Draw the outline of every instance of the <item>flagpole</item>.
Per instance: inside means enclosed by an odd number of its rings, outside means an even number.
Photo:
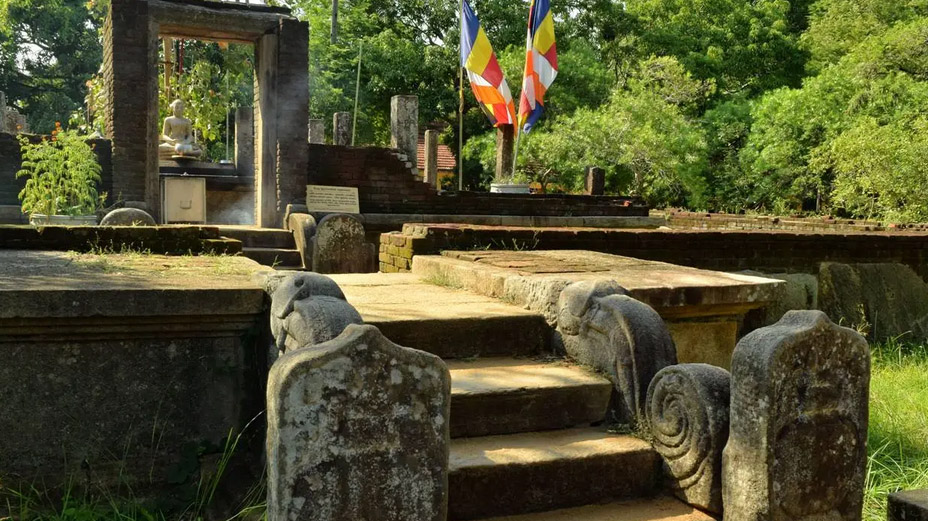
[[[363,39],[359,44],[358,62],[356,80],[356,89],[354,103],[354,111],[352,129],[351,146],[355,146],[356,126],[358,109],[359,93],[359,87],[361,75],[361,68],[363,49]]]
[[[516,138],[514,148],[512,170],[512,175],[515,176],[517,167],[519,148],[520,141],[522,132],[517,118],[517,120],[514,126],[514,129],[516,133]]]
[[[463,10],[464,4],[464,0],[460,0],[459,11],[459,26],[460,30],[459,47],[459,111],[459,115],[458,171],[458,190],[463,192],[463,123],[464,101],[464,88],[463,84],[464,74],[464,68],[460,61],[463,54],[463,18],[464,14]]]

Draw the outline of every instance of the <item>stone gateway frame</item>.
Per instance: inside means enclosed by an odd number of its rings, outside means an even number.
[[[113,197],[143,204],[160,221],[160,187],[158,165],[159,124],[158,115],[158,38],[167,37],[253,44],[255,49],[255,223],[262,227],[281,227],[287,203],[304,203],[308,158],[308,24],[293,17],[289,9],[201,0],[112,0],[104,28],[105,125],[107,137],[113,141]]]

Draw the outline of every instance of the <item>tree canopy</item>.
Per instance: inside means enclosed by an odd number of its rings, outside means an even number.
[[[522,141],[519,175],[544,177],[552,190],[580,190],[586,166],[596,165],[606,169],[608,191],[642,196],[654,206],[678,205],[701,210],[832,213],[849,216],[921,221],[928,219],[928,142],[928,0],[558,0],[551,3],[556,25],[559,75],[546,96],[546,116]],[[355,87],[359,92],[357,141],[381,146],[389,141],[389,97],[398,94],[419,94],[421,124],[444,128],[443,142],[457,149],[458,69],[457,3],[434,0],[339,0],[337,40],[330,39],[332,0],[278,0],[310,23],[310,112],[330,124],[332,112],[353,110]],[[88,83],[100,65],[99,29],[106,6],[82,0],[0,0],[0,86],[36,129],[45,132],[83,106]],[[224,128],[221,116],[229,104],[248,103],[251,93],[250,51],[189,42],[184,76],[177,88],[213,92],[201,106],[193,107],[201,135],[210,136]],[[493,45],[515,97],[521,84],[528,1],[472,0],[472,4]],[[495,133],[466,88],[464,126],[464,186],[475,190],[487,186],[495,166]],[[359,56],[361,61],[361,85],[355,85]]]

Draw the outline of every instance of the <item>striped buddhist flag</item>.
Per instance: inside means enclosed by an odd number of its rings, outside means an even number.
[[[514,124],[516,116],[514,102],[509,88],[491,45],[475,14],[467,0],[463,0],[461,17],[461,65],[465,68],[474,94],[481,108],[494,126],[506,124]]]
[[[526,50],[526,57],[519,111],[519,124],[527,134],[543,113],[543,102],[546,91],[554,81],[558,71],[553,18],[551,13],[549,0],[532,0],[529,16]]]

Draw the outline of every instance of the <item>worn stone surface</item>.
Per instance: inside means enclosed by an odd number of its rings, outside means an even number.
[[[333,114],[333,145],[348,146],[351,142],[351,114],[347,112],[338,112]]]
[[[361,324],[362,320],[359,314],[345,299],[344,295],[336,283],[327,277],[316,273],[297,273],[270,283],[268,289],[272,296],[271,313],[271,330],[275,338],[277,348],[282,353],[326,342],[340,335],[349,324]]]
[[[819,308],[836,322],[848,327],[862,327],[869,330],[869,337],[876,340],[900,337],[913,340],[928,340],[928,286],[910,267],[894,263],[866,263],[856,264],[822,263],[819,272]]]
[[[445,358],[457,358],[540,355],[550,352],[551,330],[541,315],[492,298],[423,281],[413,274],[386,273],[332,275],[350,301],[361,314],[365,322],[377,326],[388,338],[403,345],[427,351]]]
[[[376,253],[374,245],[366,242],[364,228],[360,220],[353,216],[345,214],[331,214],[322,218],[319,222],[312,240],[312,270],[319,273],[363,273],[375,271]]]
[[[442,521],[447,518],[450,376],[442,361],[433,355],[395,345],[372,326],[351,325],[333,341],[285,354],[273,365],[268,384],[268,521],[312,520],[329,521],[375,519],[385,521]]]
[[[308,141],[312,144],[325,144],[325,127],[323,119],[310,119],[308,125]]]
[[[156,224],[154,218],[149,214],[142,210],[134,208],[120,208],[107,213],[100,222],[100,226],[153,226]]]
[[[783,281],[775,290],[773,299],[763,308],[751,312],[746,319],[744,326],[747,331],[774,324],[779,321],[786,312],[792,310],[805,310],[818,309],[818,291],[819,281],[816,275],[805,273],[762,273],[754,271],[743,271],[745,275],[769,278]]]
[[[235,124],[234,157],[236,173],[240,176],[250,177],[255,175],[255,146],[254,111],[253,107],[248,106],[235,108]]]
[[[676,499],[668,496],[657,497],[637,500],[615,502],[599,505],[592,505],[568,509],[562,509],[553,511],[487,519],[486,521],[715,521],[713,517],[698,510],[688,506]]]
[[[316,231],[316,222],[314,218],[307,213],[291,213],[287,219],[287,228],[292,232],[294,241],[302,261],[302,266],[306,269],[312,269],[312,239]]]
[[[424,138],[425,151],[424,166],[425,182],[431,186],[439,188],[438,183],[438,132],[434,130],[426,130]]]
[[[418,149],[418,95],[396,95],[391,98],[391,148],[398,149],[407,156],[407,161],[413,165],[417,165]]]
[[[928,521],[928,489],[901,491],[888,495],[887,517],[887,521]]]
[[[739,322],[731,317],[715,317],[689,319],[685,318],[666,322],[676,349],[678,363],[704,363],[730,370],[732,352],[737,341],[739,330]]]
[[[496,157],[495,180],[504,180],[511,179],[514,165],[513,158],[515,138],[515,126],[511,124],[505,124],[497,127],[496,138]]]
[[[587,425],[604,421],[612,392],[612,385],[609,380],[584,368],[561,361],[552,363],[510,358],[487,358],[483,359],[448,361],[452,382],[451,437],[480,436],[547,430]]]
[[[148,255],[140,253],[95,255],[67,252],[0,250],[0,390],[3,412],[0,416],[0,469],[5,485],[22,489],[38,482],[50,490],[62,484],[111,490],[128,485],[143,498],[153,489],[178,498],[195,486],[199,472],[220,455],[230,430],[236,435],[263,410],[267,366],[264,358],[267,322],[264,290],[257,279],[266,269],[242,257]],[[244,433],[232,465],[245,461],[255,473],[250,476],[230,467],[225,485],[252,483],[263,473],[262,452],[263,436],[254,426]],[[247,491],[238,489],[232,497],[239,497]]]
[[[633,425],[644,416],[648,386],[655,374],[662,369],[677,362],[674,344],[662,319],[652,308],[626,295],[626,291],[613,281],[582,281],[570,285],[559,295],[557,329],[568,356],[579,362],[605,372],[614,384],[620,398],[614,405],[615,420]]]
[[[607,433],[604,428],[578,428],[571,429],[515,434],[504,436],[484,436],[453,439],[451,443],[450,468],[450,485],[452,492],[449,504],[449,518],[457,520],[482,519],[492,516],[520,514],[586,505],[625,498],[636,498],[651,495],[656,491],[660,476],[659,457],[647,442],[633,437]]]
[[[587,167],[586,172],[587,178],[586,176],[585,191],[586,195],[600,196],[605,194],[605,170],[599,167]]]
[[[663,458],[665,471],[673,492],[687,503],[714,513],[722,513],[721,477],[722,473],[722,452],[728,440],[729,428],[730,376],[724,369],[705,364],[681,364],[664,368],[651,381],[648,392],[647,417],[654,447]]]
[[[754,331],[739,342],[732,361],[730,438],[723,454],[723,500],[726,519],[734,521],[857,521],[861,520],[866,458],[870,361],[868,343],[855,331],[835,325],[821,311],[790,311],[775,325]]]

